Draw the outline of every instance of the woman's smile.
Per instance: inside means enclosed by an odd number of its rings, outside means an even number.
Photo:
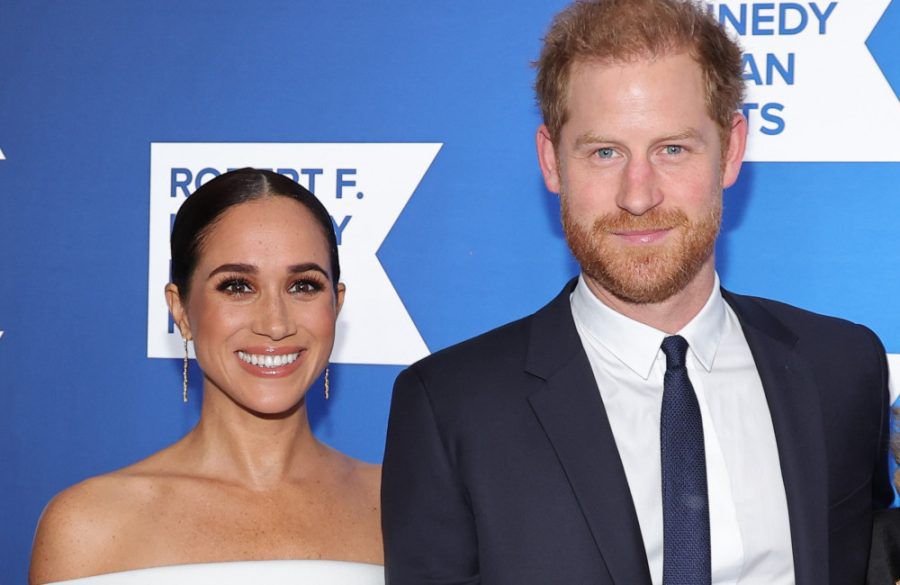
[[[297,348],[249,348],[245,350],[238,350],[235,354],[244,370],[254,375],[269,378],[286,376],[294,372],[303,362],[302,357],[304,350]]]

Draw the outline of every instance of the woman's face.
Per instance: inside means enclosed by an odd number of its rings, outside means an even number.
[[[198,361],[204,373],[206,392],[220,391],[245,408],[258,413],[273,414],[284,412],[298,404],[310,386],[327,364],[334,340],[335,322],[343,300],[344,287],[333,288],[328,244],[321,228],[307,209],[289,198],[274,196],[239,204],[226,211],[212,227],[201,247],[199,260],[191,279],[189,298],[183,306],[170,284],[167,295],[176,322],[193,340]]]

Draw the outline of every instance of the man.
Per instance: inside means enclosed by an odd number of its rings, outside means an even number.
[[[383,472],[383,522],[387,584],[545,584],[692,585],[712,583],[838,585],[864,583],[873,509],[891,501],[886,468],[887,370],[883,346],[866,328],[766,300],[736,295],[720,289],[714,266],[714,249],[722,212],[722,190],[737,181],[748,125],[737,111],[743,95],[740,51],[699,5],[673,0],[600,0],[568,6],[552,23],[539,61],[536,87],[545,123],[537,131],[538,159],[548,189],[559,194],[566,238],[583,271],[555,300],[533,315],[427,358],[400,374],[394,389]]]

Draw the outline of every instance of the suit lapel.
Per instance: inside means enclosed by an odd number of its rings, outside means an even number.
[[[755,300],[723,291],[725,298],[739,318],[763,385],[773,424],[787,500],[796,579],[797,585],[818,585],[829,583],[827,468],[824,451],[825,440],[818,395],[811,369],[796,352],[797,337]]]
[[[557,298],[535,316],[532,322],[526,368],[528,372],[545,380],[544,386],[529,397],[529,401],[560,461],[613,581],[622,585],[649,585],[651,581],[645,552],[638,522],[627,481],[605,410],[589,363],[574,325],[569,304],[569,296],[574,286],[572,280]]]

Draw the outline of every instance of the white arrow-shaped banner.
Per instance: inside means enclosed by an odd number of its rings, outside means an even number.
[[[291,177],[313,191],[332,215],[340,241],[341,280],[346,283],[348,291],[338,323],[335,345],[331,360],[338,363],[406,365],[427,355],[428,349],[376,256],[377,251],[440,149],[438,143],[334,143],[312,144],[288,143],[153,143],[151,147],[151,199],[148,308],[148,357],[181,357],[183,349],[179,333],[171,328],[162,289],[169,280],[169,239],[172,217],[186,198],[200,185],[227,170],[246,166],[271,169]]]
[[[751,161],[812,161],[835,162],[871,161],[900,162],[900,103],[865,43],[891,0],[832,0],[796,2],[752,2],[729,0],[709,3],[709,9],[741,45],[744,51],[744,72],[748,91],[744,109],[750,123],[750,138],[745,159]]]

